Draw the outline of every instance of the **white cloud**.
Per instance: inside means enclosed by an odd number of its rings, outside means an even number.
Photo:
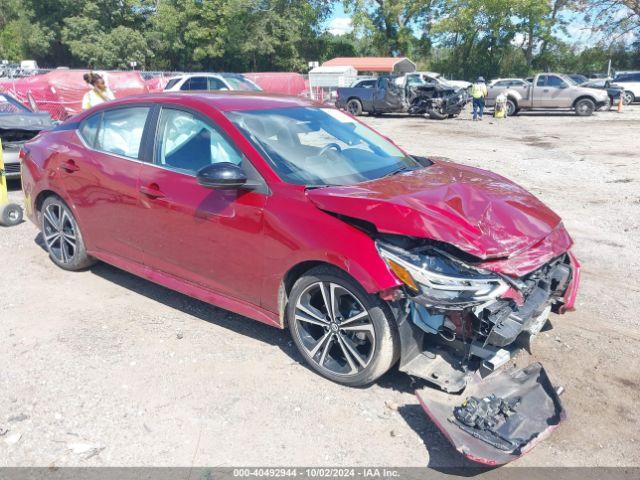
[[[351,32],[353,28],[351,19],[348,17],[337,17],[332,19],[329,23],[327,31],[331,34],[338,36],[346,34]]]

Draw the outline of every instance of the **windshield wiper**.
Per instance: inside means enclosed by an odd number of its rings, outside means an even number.
[[[405,172],[410,171],[414,170],[413,169],[405,165],[391,171],[383,176],[383,178],[386,177],[392,176]]]

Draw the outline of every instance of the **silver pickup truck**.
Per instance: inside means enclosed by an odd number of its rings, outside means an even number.
[[[572,79],[565,75],[553,73],[537,74],[531,82],[519,79],[499,79],[490,83],[488,87],[488,95],[486,99],[486,107],[494,107],[497,96],[503,93],[507,98],[507,115],[512,116],[523,110],[573,110],[578,116],[589,116],[596,110],[608,104],[608,96],[606,90],[601,90],[579,86]]]

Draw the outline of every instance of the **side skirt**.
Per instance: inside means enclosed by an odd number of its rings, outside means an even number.
[[[278,314],[269,311],[247,302],[220,294],[153,268],[129,261],[102,251],[90,251],[90,255],[106,263],[152,282],[194,298],[272,326],[282,329]]]

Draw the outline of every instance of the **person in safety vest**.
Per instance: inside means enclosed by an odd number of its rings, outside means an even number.
[[[96,73],[91,72],[84,74],[83,79],[93,88],[85,94],[82,101],[82,109],[85,110],[110,100],[114,100],[115,98],[112,92],[107,87],[103,77]]]
[[[487,86],[486,86],[484,78],[481,75],[471,87],[471,94],[473,101],[473,121],[479,120],[481,121],[483,116],[485,103],[485,98],[488,94]]]

